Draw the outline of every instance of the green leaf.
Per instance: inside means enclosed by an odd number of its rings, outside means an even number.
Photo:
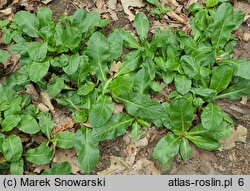
[[[54,76],[56,75],[52,76],[52,78],[50,82],[47,86],[47,89],[51,97],[53,97],[53,98],[57,96],[61,91],[64,87],[65,86],[64,82],[64,78],[63,78],[59,76]]]
[[[159,2],[159,0],[145,0],[148,2],[154,5],[157,5]]]
[[[180,150],[181,156],[184,161],[186,161],[190,159],[192,153],[192,149],[190,145],[188,140],[186,138],[182,138],[181,141],[180,146]]]
[[[185,98],[181,98],[174,100],[167,109],[166,112],[166,118],[164,118],[164,126],[172,130],[177,130],[183,133],[187,131],[190,127],[192,122],[193,116],[195,111],[191,101],[190,101]]]
[[[205,108],[203,111],[201,115],[201,121],[204,128],[209,130],[210,129],[218,127],[221,125],[223,118],[223,114],[220,108],[216,105],[212,103],[209,103]]]
[[[40,24],[42,27],[47,26],[49,25],[52,20],[52,10],[47,7],[42,7],[38,9],[37,13],[37,17],[39,20]]]
[[[21,115],[21,120],[18,126],[17,127],[19,130],[25,133],[30,134],[35,134],[39,132],[40,130],[40,128],[36,120],[30,115]]]
[[[79,95],[88,95],[90,92],[94,90],[95,86],[95,84],[91,82],[89,82],[85,83],[85,84],[80,86],[77,92]]]
[[[99,156],[99,152],[98,143],[93,137],[90,129],[83,127],[77,131],[76,134],[75,146],[78,158],[78,163],[82,170],[87,173],[91,172],[95,167],[97,163]]]
[[[122,39],[120,34],[119,31],[115,30],[109,35],[108,39],[110,46],[110,58],[111,56],[110,60],[114,60],[119,58],[122,54],[123,50],[123,39]]]
[[[70,49],[71,50],[72,50],[78,47],[82,39],[82,36],[80,32],[77,28],[73,27],[66,27],[66,29],[64,29],[61,35],[56,39],[57,41],[57,45],[61,45],[62,46]]]
[[[118,97],[117,97],[119,101],[123,102],[125,104],[127,112],[131,115],[139,117],[143,119],[156,119],[160,118],[163,115],[164,111],[164,110],[161,104],[160,104],[154,100],[148,97],[147,95],[139,93],[129,93],[131,94],[122,95]]]
[[[226,99],[224,98],[231,99],[239,99],[243,96],[250,96],[250,80],[240,80],[240,81],[233,85],[228,88],[219,95],[218,94],[217,99]]]
[[[55,164],[52,168],[44,170],[43,175],[70,175],[72,170],[70,163],[67,161],[66,161],[59,163]]]
[[[42,61],[46,58],[48,46],[47,42],[33,42],[29,44],[27,51],[31,59],[38,62]]]
[[[90,124],[94,127],[98,127],[102,125],[108,121],[111,116],[114,109],[114,103],[113,103],[111,98],[106,96],[102,96],[92,107],[89,114],[89,120]]]
[[[64,132],[59,132],[55,134],[53,139],[52,140],[53,143],[58,147],[64,149],[69,149],[74,147],[75,139],[75,133],[68,131],[62,131]]]
[[[9,131],[11,130],[18,125],[18,124],[21,120],[21,117],[17,115],[8,115],[7,117],[6,115],[6,119],[5,117],[2,123],[2,131]]]
[[[236,73],[233,75],[241,77],[242,78],[250,80],[250,72],[249,67],[250,69],[250,61],[249,61],[245,59],[235,59],[234,62],[232,62],[234,66],[236,69]]]
[[[140,139],[142,132],[140,128],[142,127],[135,121],[132,126],[131,134],[134,140],[137,141]]]
[[[140,50],[134,50],[136,51],[132,51],[127,54],[123,60],[123,61],[120,67],[119,68],[118,72],[114,75],[116,76],[120,76],[120,75],[129,73],[139,68],[140,65],[142,61],[141,53]]]
[[[200,70],[200,64],[197,60],[190,56],[186,55],[185,55],[181,57],[181,65],[186,75],[190,77],[191,78],[197,78],[195,77],[199,76]]]
[[[1,133],[0,134],[0,153],[4,152],[3,151],[2,146],[2,144],[5,138],[5,135]]]
[[[92,133],[92,137],[93,135],[94,139],[100,141],[114,139],[119,136],[124,134],[128,126],[130,126],[134,120],[133,118],[128,115],[124,114],[114,114],[107,123],[99,127],[97,127],[93,128]]]
[[[147,37],[149,30],[149,22],[147,16],[143,13],[137,13],[135,17],[134,24],[136,30],[141,40],[142,41],[146,39],[147,39]]]
[[[81,61],[79,54],[78,53],[76,54],[72,54],[74,55],[70,56],[69,60],[68,65],[63,67],[64,72],[69,75],[71,75],[77,72],[79,66]]]
[[[224,3],[220,5],[213,17],[214,21],[213,26],[213,30],[212,39],[211,39],[213,47],[215,47],[217,50],[222,49],[231,37],[231,33],[234,28],[238,25],[238,20],[236,23],[235,20],[234,13],[232,5],[228,3]],[[241,22],[243,21],[242,19]]]
[[[151,124],[148,122],[142,119],[137,119],[137,121],[142,127],[149,128],[151,127]]]
[[[41,80],[47,73],[49,69],[50,63],[45,61],[46,62],[33,62],[30,66],[28,71],[30,79],[31,80],[34,82],[37,82]]]
[[[46,136],[49,140],[50,139],[51,131],[53,130],[54,126],[54,122],[52,121],[50,113],[45,112],[41,112],[39,115],[39,123],[41,130]]]
[[[177,75],[175,78],[175,85],[177,90],[180,94],[184,95],[190,91],[192,83],[193,82],[184,75]]]
[[[125,74],[125,75],[117,77],[117,78],[113,80],[110,84],[110,89],[112,93],[118,96],[122,94],[128,93],[132,88],[134,84],[134,79],[130,76],[132,75]]]
[[[135,92],[142,93],[146,93],[149,89],[152,83],[152,80],[151,82],[149,71],[143,67],[143,68],[138,71],[134,76],[134,85],[133,89]]]
[[[141,48],[140,47],[140,46],[135,37],[129,32],[123,29],[115,29],[119,35],[119,36],[123,41],[124,46],[128,48],[137,49]]]
[[[209,7],[213,7],[218,4],[220,0],[206,0],[206,6]]]
[[[15,14],[14,21],[24,33],[26,33],[28,36],[36,38],[40,36],[42,36],[39,31],[40,27],[39,21],[37,17],[33,14],[30,13],[26,11],[20,11]]]
[[[21,157],[18,161],[14,162],[11,163],[10,167],[10,171],[11,175],[23,175],[24,171],[24,162],[22,158]]]
[[[8,60],[9,55],[7,51],[3,50],[0,50],[0,62],[4,62]]]
[[[178,154],[181,141],[180,137],[177,136],[172,133],[169,133],[159,141],[155,148],[153,152],[153,155],[154,159],[159,160],[162,165],[163,163],[163,165],[167,163],[171,160]]]
[[[202,149],[210,151],[217,150],[219,149],[221,145],[219,143],[217,140],[201,136],[192,136],[188,135],[190,136],[186,136],[186,138],[193,142],[196,146]]]
[[[106,62],[110,59],[109,48],[109,42],[104,35],[99,32],[95,32],[90,38],[88,42],[88,54],[92,60],[92,66],[99,80],[104,81],[106,81],[107,77],[108,68]]]
[[[30,162],[35,164],[38,165],[48,164],[51,160],[53,156],[53,151],[51,147],[47,146],[47,142],[44,142],[37,147],[33,149],[29,149],[24,155],[27,161],[28,160]]]
[[[14,162],[18,161],[21,157],[22,156],[23,148],[22,144],[21,139],[19,136],[12,134],[5,138],[2,144],[3,153],[6,160],[6,161],[10,162]]]
[[[217,68],[216,69],[213,73],[212,78],[211,76],[210,88],[216,90],[218,93],[226,89],[228,86],[232,78],[233,74],[233,69],[231,65],[225,64],[226,65],[222,65]]]

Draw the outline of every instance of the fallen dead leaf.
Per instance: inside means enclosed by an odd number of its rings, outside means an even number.
[[[124,105],[116,103],[114,109],[113,113],[115,114],[122,113],[124,108]]]
[[[107,3],[107,5],[110,9],[115,10],[116,10],[117,6],[117,0],[108,0]]]
[[[120,61],[116,62],[114,61],[111,65],[111,67],[109,71],[109,73],[112,77],[114,74],[115,73],[119,70],[119,69],[122,63]]]
[[[57,163],[65,161],[68,161],[71,165],[72,169],[72,173],[75,174],[76,174],[80,171],[81,171],[80,167],[77,164],[77,158],[76,153],[74,149],[62,150],[64,149],[59,149],[55,151],[55,157],[53,158],[53,162]]]
[[[40,174],[42,171],[50,168],[50,165],[48,164],[44,165],[34,165],[35,168],[33,172],[36,173]]]
[[[32,100],[36,102],[38,101],[39,97],[38,93],[35,88],[32,84],[27,84],[26,86],[25,84],[26,92],[26,93],[31,95]]]
[[[55,0],[42,0],[42,3],[45,5],[49,4],[51,2]]]
[[[221,150],[228,150],[236,146],[236,143],[234,142],[241,142],[245,143],[246,142],[247,134],[247,130],[244,126],[240,125],[238,125],[237,129],[228,137],[224,139],[219,141],[221,145]]]
[[[144,5],[143,0],[121,0],[122,6],[124,10],[124,12],[128,15],[128,19],[131,21],[133,21],[135,17],[135,15],[128,9],[131,7],[136,7],[140,8],[145,6],[145,3]]]
[[[54,112],[54,107],[51,102],[51,98],[52,99],[48,92],[48,91],[43,90],[41,93],[42,100],[42,104],[43,103],[49,108],[51,112]]]

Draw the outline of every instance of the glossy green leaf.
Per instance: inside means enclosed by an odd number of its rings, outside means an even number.
[[[51,160],[53,156],[53,151],[51,147],[47,146],[47,142],[44,142],[37,147],[33,149],[29,149],[24,155],[26,159],[27,160],[32,163],[39,165],[48,164]]]
[[[219,127],[221,125],[223,118],[223,114],[220,108],[216,105],[212,103],[209,103],[205,108],[202,113],[201,116],[201,121],[204,128],[210,130],[208,129]]]
[[[52,10],[47,7],[42,7],[38,9],[37,14],[37,15],[38,20],[39,18],[40,26],[45,27],[43,26],[48,26],[52,20]]]
[[[134,50],[136,51],[132,51],[126,55],[122,62],[121,67],[120,65],[118,72],[114,75],[116,76],[120,76],[120,75],[129,73],[139,68],[140,64],[141,64],[142,60],[141,54],[139,50]]]
[[[22,156],[23,148],[22,144],[21,139],[19,136],[12,134],[5,138],[2,144],[2,148],[4,156],[6,161],[10,162],[14,162],[18,161],[21,157]]]
[[[192,153],[192,149],[190,145],[188,140],[186,138],[182,138],[181,140],[180,147],[180,153],[183,160],[186,161],[190,159]]]
[[[190,56],[186,55],[185,55],[181,57],[181,65],[186,75],[190,77],[191,78],[197,78],[195,77],[199,76],[199,75],[200,71],[199,73],[200,64],[197,60]]]
[[[222,99],[226,98],[231,99],[239,99],[243,96],[249,96],[250,94],[250,80],[240,80],[240,81],[233,85],[228,88],[219,95],[218,94],[217,99]]]
[[[30,44],[27,50],[27,51],[31,59],[38,62],[42,61],[46,58],[48,46],[47,42],[34,42],[30,43]]]
[[[175,78],[175,85],[178,92],[183,95],[189,92],[191,88],[192,83],[193,82],[184,75],[177,75]]]
[[[4,50],[0,50],[0,62],[4,62],[7,61],[7,60],[9,56],[8,52]]]
[[[191,135],[193,136],[186,136],[186,138],[190,140],[192,142],[198,147],[202,149],[210,151],[217,150],[219,149],[221,145],[219,143],[217,140],[206,137],[200,136],[195,136]]]
[[[50,136],[52,131],[54,127],[54,123],[51,118],[51,115],[49,113],[45,112],[41,112],[39,115],[39,123],[41,130],[48,139],[50,139]]]
[[[39,31],[40,27],[39,21],[37,17],[34,15],[26,11],[20,11],[15,14],[14,21],[19,27],[22,31],[31,37],[38,38],[36,37],[42,36]]]
[[[235,59],[233,63],[233,64],[236,69],[236,71],[234,75],[237,76],[241,77],[242,78],[250,80],[250,69],[249,71],[250,65],[250,61],[249,61],[245,59]]]
[[[118,96],[122,94],[129,93],[132,88],[134,84],[134,79],[130,76],[132,75],[125,74],[125,75],[117,77],[117,78],[113,80],[110,84],[110,89],[112,93]]]
[[[166,112],[168,112],[164,115],[168,115],[164,118],[164,126],[172,130],[177,130],[183,133],[187,131],[190,128],[192,121],[194,113],[194,107],[192,106],[192,102],[188,100],[185,98],[180,98],[175,100],[174,100],[167,109]]]
[[[58,147],[64,149],[69,149],[74,147],[75,137],[75,133],[68,131],[62,131],[64,132],[59,132],[55,134],[53,139],[52,140],[53,143]]]
[[[132,126],[131,134],[134,140],[137,141],[140,139],[142,133],[141,128],[141,126],[136,122],[134,122]]]
[[[137,49],[141,48],[140,47],[140,46],[135,37],[129,32],[123,29],[115,29],[119,35],[119,36],[123,41],[124,46],[128,48]]]
[[[0,153],[4,152],[3,151],[2,146],[2,144],[5,138],[5,135],[1,133],[0,134]]]
[[[154,5],[157,5],[159,2],[159,0],[145,0],[148,2]]]
[[[2,123],[2,131],[9,131],[11,130],[18,125],[18,124],[21,120],[21,117],[17,115],[9,115],[5,117]]]
[[[94,127],[98,127],[102,125],[108,121],[111,116],[114,109],[114,103],[113,103],[111,98],[106,96],[102,96],[92,107],[89,114],[89,120],[90,124]]]
[[[135,28],[137,32],[137,33],[142,41],[146,39],[147,39],[147,37],[149,30],[149,22],[147,16],[143,13],[137,13],[135,17],[134,24]]]
[[[55,40],[57,40],[57,44],[70,49],[71,50],[75,49],[80,43],[82,39],[82,36],[80,32],[77,28],[73,27],[66,27],[63,31],[61,35]]]
[[[164,114],[164,110],[161,104],[160,104],[154,100],[148,97],[147,95],[139,93],[129,93],[131,94],[122,95],[118,97],[118,100],[124,103],[126,108],[127,112],[131,115],[139,117],[143,119],[157,119],[161,117]]]
[[[217,10],[215,15],[213,17],[214,21],[213,28],[214,29],[213,32],[211,42],[212,40],[212,44],[217,50],[224,47],[225,45],[231,37],[231,33],[238,23],[239,22],[235,22],[235,20],[233,8],[231,4],[227,3],[222,3]],[[242,20],[243,22],[243,17]]]
[[[55,97],[59,94],[64,87],[65,86],[64,82],[64,78],[63,78],[59,76],[52,76],[51,82],[47,85],[47,89],[51,97],[52,95],[53,99]]]
[[[66,161],[59,163],[55,164],[52,168],[44,170],[43,175],[70,175],[72,170],[70,163],[67,161]]]
[[[224,64],[226,65],[222,65],[217,68],[216,69],[213,73],[212,78],[211,76],[210,88],[216,90],[218,92],[220,92],[226,89],[228,86],[232,78],[233,74],[233,70],[232,66],[228,65]]]
[[[152,83],[150,77],[149,71],[147,69],[143,68],[141,69],[135,74],[134,78],[134,82],[133,91],[140,93],[146,93],[149,89],[150,88]]]
[[[205,3],[206,1],[206,6],[209,7],[213,7],[219,3],[221,1],[219,0],[206,0]]]
[[[24,171],[24,162],[22,158],[21,157],[18,161],[14,162],[11,163],[10,167],[10,171],[11,175],[23,175]]]
[[[77,92],[79,95],[87,95],[92,91],[94,90],[95,86],[95,84],[91,82],[87,82],[86,84],[80,86]]]
[[[40,128],[36,120],[30,115],[21,115],[21,120],[18,126],[17,127],[19,130],[25,133],[30,134],[35,134],[39,132],[40,130]]]
[[[78,53],[76,54],[72,54],[74,55],[70,56],[69,60],[68,65],[63,67],[64,72],[69,75],[72,75],[77,72],[79,66],[81,61],[81,59]]]
[[[153,152],[153,155],[154,159],[159,160],[161,164],[165,164],[169,162],[171,160],[178,154],[181,141],[180,137],[177,136],[172,133],[169,133],[159,141],[155,148]]]
[[[95,32],[90,38],[88,42],[88,53],[92,60],[92,64],[91,65],[97,76],[99,80],[104,81],[107,79],[107,75],[106,77],[108,70],[107,64],[106,62],[110,59],[109,48],[109,42],[104,35],[99,32]]]
[[[28,71],[30,79],[31,80],[34,82],[37,82],[41,80],[47,73],[49,69],[50,63],[48,62],[33,62],[30,66]]]
[[[78,163],[82,170],[87,173],[91,172],[95,167],[99,158],[99,150],[98,143],[93,137],[90,129],[83,127],[77,131],[76,134],[75,146],[78,158]]]
[[[100,141],[114,139],[119,136],[124,134],[127,128],[131,125],[134,120],[133,118],[128,115],[124,114],[114,114],[107,123],[101,126],[93,128],[92,133],[92,137],[93,135],[94,139]]]

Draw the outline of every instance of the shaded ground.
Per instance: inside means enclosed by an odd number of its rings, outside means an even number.
[[[246,174],[250,175],[250,101],[243,104],[238,101],[222,101],[217,103],[233,118],[237,125],[241,125],[248,129],[246,143],[237,142],[235,147],[229,150],[225,150],[216,152],[207,152],[193,147],[193,153],[191,159],[185,163],[177,156],[172,168],[165,170],[152,159],[152,152],[159,139],[165,135],[166,130],[153,128],[149,129],[144,129],[142,137],[138,142],[134,142],[129,133],[112,141],[105,141],[100,144],[101,156],[97,166],[93,174]],[[90,10],[92,10],[94,4],[83,3],[83,1],[77,0],[70,1],[64,0],[54,0],[47,4],[53,11],[53,17],[56,18],[63,13],[66,14],[71,14],[78,8],[84,7]],[[249,18],[236,34],[237,38],[241,39],[235,48],[235,55],[249,59],[250,59],[250,41],[245,36],[249,29]],[[133,28],[131,23],[122,9],[120,2],[115,12],[118,20],[112,21],[106,29],[107,32],[114,28],[124,28],[133,32]],[[76,163],[76,157],[74,151],[58,151],[58,158],[53,161],[57,162],[65,160],[70,160],[71,163]],[[239,5],[235,8],[244,9],[245,13],[250,15],[250,8],[249,4],[243,3]],[[162,27],[167,27],[166,23],[162,23],[151,20],[151,24]],[[36,173],[44,168],[36,168]],[[33,0],[33,5],[37,5],[37,1]],[[30,9],[36,9],[36,6],[30,6]],[[78,171],[77,167],[73,167],[73,171]],[[102,16],[106,16],[105,12]]]

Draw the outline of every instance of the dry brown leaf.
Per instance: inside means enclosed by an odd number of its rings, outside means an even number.
[[[42,0],[42,3],[46,5],[55,0]]]
[[[31,141],[36,143],[39,144],[40,144],[47,141],[47,139],[40,134],[34,134],[36,135],[31,135]]]
[[[242,143],[246,142],[247,134],[247,130],[244,126],[240,125],[238,125],[237,129],[228,137],[224,139],[219,141],[221,145],[221,150],[228,150],[236,146],[236,143],[234,142],[244,142]]]
[[[37,106],[38,109],[43,112],[49,112],[50,111],[48,107],[44,104],[43,103],[39,103]]]
[[[99,13],[103,13],[107,12],[104,0],[94,0],[95,3]]]
[[[118,20],[118,16],[117,16],[116,12],[111,9],[107,9],[107,10],[110,14],[110,18],[111,16],[112,20],[117,21]]]
[[[7,4],[7,0],[0,0],[0,9],[1,9]]]
[[[26,93],[30,94],[33,101],[37,102],[39,98],[39,96],[35,88],[32,84],[28,84],[24,87],[26,88]]]
[[[50,168],[50,165],[48,164],[44,165],[34,165],[35,168],[33,172],[36,173],[40,174],[41,172],[42,171]]]
[[[114,109],[113,113],[115,114],[122,113],[124,108],[124,105],[116,103]]]
[[[64,149],[59,149],[55,151],[55,156],[53,160],[53,162],[57,163],[65,161],[68,161],[71,165],[72,169],[72,173],[74,174],[78,174],[76,173],[82,170],[80,168],[77,164],[77,158],[76,153],[74,149],[62,150]]]
[[[43,103],[49,108],[51,112],[54,112],[54,107],[51,102],[51,98],[52,99],[48,92],[49,91],[42,91],[41,94],[42,99],[42,103]]]
[[[117,72],[119,69],[122,63],[120,61],[116,62],[114,61],[111,65],[111,67],[109,71],[109,73],[112,77],[113,75],[113,74]]]
[[[135,17],[135,15],[128,9],[131,7],[136,7],[140,8],[145,6],[145,3],[144,5],[143,0],[121,0],[122,6],[124,10],[124,12],[128,15],[128,19],[131,21],[133,21]]]
[[[115,10],[116,10],[117,6],[117,0],[108,0],[107,3],[107,5],[110,9]]]
[[[60,131],[64,131],[68,129],[71,129],[74,125],[75,123],[72,118],[66,115],[62,110],[58,109],[56,109],[53,114],[53,120],[55,124],[55,126],[52,132],[54,134]]]

